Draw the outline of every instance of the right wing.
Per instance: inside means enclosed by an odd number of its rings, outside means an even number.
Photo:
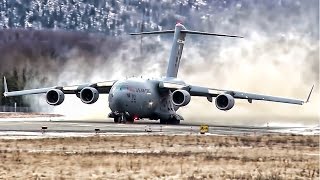
[[[106,81],[95,83],[91,83],[78,85],[66,86],[56,86],[44,88],[34,89],[27,90],[15,91],[9,92],[8,89],[6,79],[4,76],[4,90],[5,90],[3,94],[5,97],[16,96],[28,95],[35,94],[41,94],[46,93],[50,90],[55,89],[61,90],[64,94],[74,94],[78,95],[83,88],[88,87],[92,87],[98,90],[99,93],[104,94],[108,94],[111,88],[116,81]]]
[[[281,97],[266,95],[250,93],[231,90],[227,90],[211,88],[204,87],[181,83],[182,82],[167,81],[164,81],[160,82],[159,87],[160,88],[168,89],[173,91],[178,89],[182,89],[187,90],[190,94],[192,96],[199,96],[206,97],[212,103],[213,99],[221,94],[227,94],[231,95],[234,99],[243,99],[248,100],[249,103],[252,103],[253,100],[267,101],[283,103],[302,105],[308,102],[310,98],[314,86],[313,85],[309,93],[306,101],[299,100],[295,99]]]
[[[191,86],[190,91],[190,95],[195,96],[203,96],[207,97],[209,101],[212,101],[212,97],[216,97],[221,94],[228,94],[232,96],[233,98],[238,99],[243,99],[248,100],[249,103],[252,103],[253,100],[267,101],[292,104],[302,105],[307,102],[309,101],[310,96],[313,89],[313,86],[310,92],[306,101],[288,98],[274,96],[266,95],[251,93],[237,91],[231,90],[226,90],[218,89],[208,88],[197,86]]]

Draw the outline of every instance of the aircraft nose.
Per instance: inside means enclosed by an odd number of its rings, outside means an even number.
[[[119,93],[114,93],[112,103],[114,107],[115,110],[120,112],[125,110],[125,109],[127,105],[126,101],[125,97],[126,98],[124,93],[118,92]]]

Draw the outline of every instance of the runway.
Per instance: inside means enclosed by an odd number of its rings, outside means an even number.
[[[161,125],[156,121],[144,121],[136,122],[133,124],[116,124],[111,120],[62,120],[51,118],[32,118],[28,119],[22,118],[13,118],[9,119],[0,119],[0,138],[46,137],[87,136],[99,134],[110,135],[142,135],[147,134],[151,135],[153,134],[157,135],[162,134],[167,135],[200,134],[200,125],[183,123],[179,125]],[[210,124],[206,135],[234,136],[245,135],[277,134],[284,133],[310,135],[319,135],[319,127],[267,127],[245,126],[226,126]],[[47,128],[44,131],[43,128]]]

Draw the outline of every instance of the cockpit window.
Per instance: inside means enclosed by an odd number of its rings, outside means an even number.
[[[147,88],[141,87],[137,87],[131,86],[126,83],[120,83],[118,84],[113,87],[112,86],[112,91],[126,91],[134,93],[144,93],[150,95],[151,95],[151,90]]]
[[[126,85],[121,85],[117,88],[121,91],[122,90],[128,90],[128,86]]]
[[[131,88],[126,84],[122,83],[117,85],[114,87],[114,90],[119,90],[120,91],[127,90],[131,90]]]

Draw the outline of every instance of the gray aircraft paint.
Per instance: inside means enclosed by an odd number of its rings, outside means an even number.
[[[4,84],[5,92],[3,93],[5,97],[26,95],[46,93],[54,89],[59,89],[62,94],[74,94],[80,98],[79,94],[83,88],[89,87],[94,88],[101,94],[109,94],[109,107],[112,111],[109,115],[112,117],[117,118],[126,116],[128,118],[145,118],[157,120],[173,120],[173,122],[183,120],[183,118],[175,112],[179,109],[179,106],[174,105],[172,95],[175,90],[186,92],[191,96],[199,96],[206,97],[208,101],[213,102],[213,98],[223,95],[233,99],[228,99],[228,101],[234,101],[234,99],[246,99],[250,104],[254,100],[278,102],[284,103],[301,105],[309,101],[313,87],[311,90],[306,101],[250,93],[212,88],[198,86],[187,84],[184,81],[177,79],[178,70],[185,41],[186,34],[210,35],[214,36],[231,37],[243,38],[239,36],[211,33],[187,30],[182,24],[177,23],[174,30],[170,30],[149,32],[134,33],[130,35],[155,34],[161,34],[174,33],[173,41],[167,69],[166,77],[158,79],[153,79],[131,78],[123,80],[113,81],[107,81],[95,83],[89,83],[80,85],[66,86],[57,86],[45,88],[17,91],[9,92],[7,86],[6,80],[4,76]]]
[[[186,28],[181,24],[177,24],[175,27],[174,36],[172,44],[172,46],[169,60],[166,77],[171,77],[176,78],[178,73],[179,66],[182,54],[184,44],[186,35],[186,33],[182,33],[181,30],[185,30]]]
[[[167,119],[172,115],[175,115],[175,108],[171,100],[171,92],[165,90],[163,91],[159,90],[159,83],[162,80],[147,80],[136,78],[129,78],[129,79],[116,82],[110,90],[108,99],[109,101],[109,106],[112,112],[122,113],[127,112],[132,116],[142,118],[160,119],[158,118]]]

